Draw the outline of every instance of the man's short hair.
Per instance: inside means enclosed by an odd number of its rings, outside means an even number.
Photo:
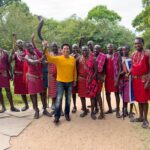
[[[61,48],[62,50],[64,46],[68,46],[69,48],[70,49],[71,49],[70,45],[67,43],[65,43],[61,45]]]
[[[140,40],[143,44],[144,46],[144,39],[141,37],[136,37],[135,40]]]

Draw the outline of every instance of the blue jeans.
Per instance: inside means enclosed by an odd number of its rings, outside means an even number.
[[[64,92],[65,90],[65,115],[69,115],[70,111],[71,93],[72,95],[72,82],[61,82],[57,81],[57,96],[55,104],[55,118],[60,118],[61,114],[61,109],[62,101]]]

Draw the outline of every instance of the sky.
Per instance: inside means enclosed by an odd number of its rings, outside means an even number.
[[[106,5],[108,9],[113,10],[119,14],[122,18],[120,24],[123,25],[128,28],[134,32],[135,30],[132,26],[132,21],[142,10],[142,5],[141,1],[143,0],[21,0],[24,2],[29,6],[30,10],[33,14],[42,15],[43,17],[56,19],[57,20],[64,20],[64,19],[69,17],[73,14],[78,14],[76,15],[82,18],[85,18],[90,10],[94,7],[98,5]]]

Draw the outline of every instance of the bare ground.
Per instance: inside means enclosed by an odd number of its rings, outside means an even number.
[[[95,121],[91,119],[89,115],[84,118],[79,117],[81,110],[80,100],[78,98],[77,107],[78,105],[78,110],[76,114],[71,114],[71,122],[67,122],[64,117],[61,118],[59,126],[53,123],[53,118],[49,118],[44,116],[37,120],[35,120],[24,130],[22,134],[17,137],[11,139],[11,145],[10,150],[150,150],[150,133],[149,128],[145,130],[141,128],[141,124],[130,123],[128,118],[124,119],[118,119],[115,117],[115,113],[111,115],[106,115],[105,120],[97,120]]]

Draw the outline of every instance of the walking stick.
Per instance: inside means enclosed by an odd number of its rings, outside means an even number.
[[[138,113],[135,103],[133,103],[133,104],[136,114],[138,114]]]
[[[125,119],[124,108],[125,110],[124,101],[124,85],[125,87],[124,83],[125,85],[124,80],[124,76],[123,78],[123,82],[122,93],[123,105],[123,120]]]
[[[13,41],[12,46],[12,53],[13,53],[16,47],[16,34],[14,32],[12,35],[12,43]]]
[[[103,112],[104,110],[104,86],[103,84],[102,93],[102,102]]]

